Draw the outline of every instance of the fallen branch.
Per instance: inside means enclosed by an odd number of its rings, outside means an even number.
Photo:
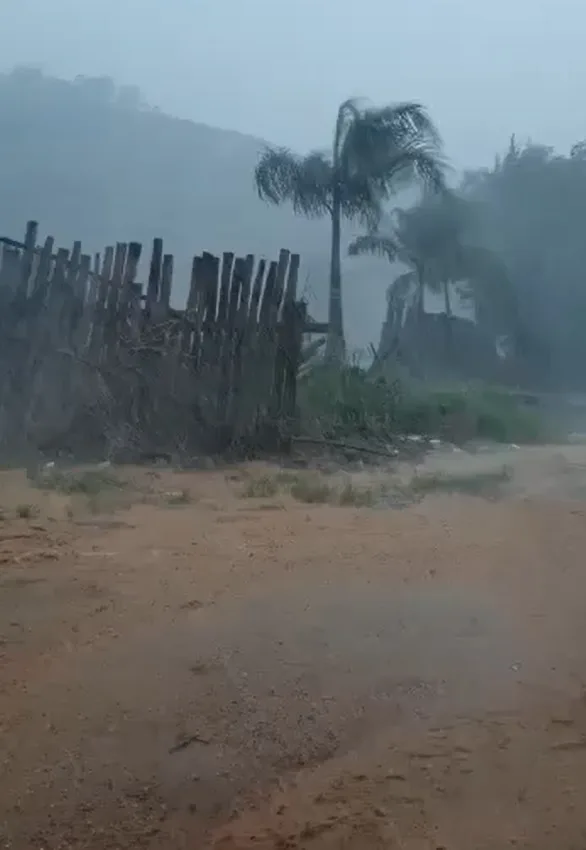
[[[399,451],[397,449],[395,453],[376,448],[351,444],[344,441],[332,440],[328,440],[319,438],[303,437],[293,437],[292,440],[295,443],[303,443],[317,445],[327,448],[332,448],[339,449],[343,451],[352,451],[369,454],[395,460]]]

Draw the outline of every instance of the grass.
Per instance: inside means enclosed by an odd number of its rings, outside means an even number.
[[[298,393],[301,429],[304,435],[335,439],[361,438],[387,441],[399,435],[425,435],[459,443],[478,438],[501,443],[530,443],[538,441],[543,434],[543,425],[536,411],[524,406],[506,390],[479,384],[470,384],[441,387],[399,379],[381,377],[374,379],[364,370],[356,366],[335,369],[317,365],[300,384]]]
[[[496,498],[501,494],[503,486],[512,479],[512,469],[506,464],[497,469],[462,472],[435,472],[415,474],[408,482],[394,478],[390,474],[370,479],[349,474],[343,476],[333,475],[312,471],[266,473],[251,477],[240,492],[241,497],[263,499],[286,493],[297,502],[310,505],[334,505],[342,507],[373,508],[385,506],[397,508],[405,507],[432,493],[457,493],[488,498]],[[264,509],[283,508],[283,504],[263,501],[260,506]]]
[[[367,507],[372,507],[378,502],[385,493],[384,489],[379,488],[379,493],[373,487],[359,486],[352,479],[348,477],[338,495],[338,503],[342,506]]]
[[[298,501],[309,504],[323,504],[331,501],[333,490],[329,483],[317,474],[308,473],[303,475],[298,475],[291,485],[289,491],[292,497]]]
[[[43,489],[52,490],[68,495],[74,495],[79,494],[88,496],[95,496],[106,490],[122,490],[127,484],[110,471],[106,469],[66,470],[60,470],[53,467],[42,472],[35,480],[35,484]]]
[[[269,498],[275,496],[279,491],[279,479],[274,475],[265,474],[252,477],[244,483],[241,493],[242,498]]]
[[[332,439],[355,437],[375,437],[386,438],[396,430],[396,417],[400,391],[399,385],[381,380],[373,381],[368,380],[364,371],[357,367],[335,369],[316,365],[305,379],[299,383],[298,398],[302,431],[306,434]]]
[[[488,496],[494,496],[498,495],[503,485],[512,479],[512,470],[506,465],[496,470],[477,471],[469,473],[432,473],[415,475],[409,484],[409,488],[413,494],[421,496],[437,492],[462,493],[467,495]]]
[[[18,518],[25,519],[32,519],[37,517],[39,512],[37,506],[27,503],[17,504],[15,511]]]
[[[317,472],[307,471],[299,472],[281,471],[274,474],[265,474],[250,478],[240,493],[241,497],[264,499],[284,493],[289,495],[296,501],[306,504],[327,504],[358,507],[372,507],[384,501],[386,497],[388,488],[378,485],[362,485],[353,480],[351,476],[345,476],[343,480]],[[281,504],[263,502],[262,507],[268,509],[277,507],[282,508]]]
[[[31,478],[33,484],[43,490],[56,492],[82,503],[91,514],[109,513],[124,507],[128,507],[131,501],[129,483],[121,478],[111,469],[107,467],[100,467],[85,469],[60,469],[53,466],[44,468]],[[69,507],[68,514],[74,515],[73,505]]]
[[[185,488],[178,491],[172,491],[164,493],[164,500],[167,505],[172,507],[175,506],[183,506],[191,503],[192,499],[190,491]]]

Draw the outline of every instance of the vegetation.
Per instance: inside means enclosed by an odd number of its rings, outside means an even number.
[[[34,483],[42,489],[53,490],[69,495],[82,494],[80,495],[94,496],[106,490],[119,490],[125,488],[126,482],[121,479],[114,473],[108,469],[97,468],[64,470],[53,466],[42,468],[33,478]]]
[[[29,503],[22,503],[17,505],[15,511],[18,518],[25,519],[35,519],[38,515],[38,507]]]
[[[585,389],[586,242],[586,143],[577,143],[567,156],[537,144],[518,145],[514,138],[491,167],[467,174],[453,193],[444,191],[444,165],[437,130],[423,108],[411,103],[377,109],[347,100],[338,111],[330,152],[299,157],[285,149],[264,148],[260,140],[175,119],[144,103],[137,88],[120,88],[107,78],[61,81],[27,68],[0,75],[0,143],[1,233],[16,237],[26,218],[35,217],[64,245],[80,237],[89,251],[119,238],[146,240],[161,234],[178,257],[179,277],[196,250],[274,253],[283,245],[302,252],[303,276],[326,282],[325,270],[315,260],[324,254],[325,224],[304,219],[329,219],[329,306],[331,333],[324,362],[303,364],[298,398],[304,432],[333,439],[367,435],[385,440],[398,433],[422,433],[460,439],[472,435],[517,442],[536,439],[540,429],[533,412],[519,408],[507,392],[469,383],[432,388],[400,370],[392,355],[378,377],[352,365],[333,370],[328,361],[339,359],[344,347],[342,299],[343,222],[359,222],[364,232],[350,245],[350,253],[379,253],[389,258],[389,304],[386,328],[407,310],[421,319],[424,287],[443,300],[445,316],[449,318],[455,291],[473,303],[478,328],[495,339],[505,336],[510,340],[511,368],[501,379],[527,387]],[[428,189],[414,206],[392,211],[393,193],[416,180]],[[448,320],[445,341],[461,364],[470,365],[469,380],[477,378],[469,351],[451,338]],[[367,260],[358,265],[361,285],[369,273]],[[263,200],[284,208],[275,211],[255,197],[254,185]]]
[[[285,148],[266,148],[255,170],[255,181],[260,197],[272,204],[291,203],[295,212],[310,217],[328,216],[331,220],[331,247],[328,318],[330,325],[326,355],[329,360],[341,360],[345,351],[342,302],[341,239],[342,218],[357,219],[374,230],[382,215],[384,204],[395,190],[418,178],[428,187],[443,188],[444,171],[439,137],[434,124],[419,104],[407,103],[377,108],[360,106],[354,99],[340,104],[335,125],[331,153],[313,152],[302,158]]]
[[[372,507],[388,496],[390,489],[385,481],[377,481],[359,482],[350,475],[336,476],[326,475],[320,472],[307,470],[295,473],[285,471],[275,474],[263,474],[251,477],[241,495],[247,498],[270,498],[280,494],[287,494],[296,501],[306,504],[330,504],[345,507]],[[263,503],[262,508],[276,507],[275,503]]]
[[[316,504],[325,503],[331,500],[333,492],[330,484],[322,477],[318,474],[313,474],[300,475],[291,485],[290,490],[292,497],[298,501],[310,504]]]
[[[567,156],[538,144],[518,145],[513,137],[505,154],[496,158],[493,167],[465,175],[461,188],[463,196],[477,204],[481,213],[479,225],[486,245],[499,256],[506,267],[515,292],[518,314],[514,342],[517,355],[523,366],[522,378],[525,384],[558,390],[564,388],[585,389],[586,336],[583,323],[586,312],[586,290],[584,272],[586,265],[586,143],[577,143]]]
[[[262,475],[253,477],[246,481],[243,487],[241,495],[245,498],[267,498],[276,495],[278,491],[278,481],[273,477],[269,475]]]
[[[512,480],[512,471],[509,466],[505,465],[499,469],[469,472],[465,474],[447,473],[439,473],[417,474],[411,479],[410,488],[413,493],[422,496],[436,492],[459,493],[488,497],[496,497],[500,494],[504,485]]]
[[[325,365],[313,369],[301,383],[299,396],[302,428],[305,433],[328,440],[356,438],[392,442],[397,435],[420,435],[439,438],[460,443],[473,438],[477,438],[506,443],[530,443],[538,440],[542,434],[542,423],[535,412],[523,407],[508,390],[472,384],[448,387],[431,386],[399,378],[372,377],[369,372],[356,366],[340,369]]]
[[[360,472],[329,474],[315,470],[307,470],[285,475],[281,473],[264,474],[252,477],[249,482],[251,490],[257,490],[253,497],[259,499],[287,495],[297,502],[309,505],[329,505],[348,508],[375,508],[382,505],[402,508],[435,493],[457,493],[495,499],[502,495],[505,487],[513,479],[513,469],[506,464],[494,469],[473,469],[461,472],[417,472],[407,477],[392,466]],[[262,510],[283,508],[283,500],[267,501],[258,505]]]
[[[432,196],[427,195],[410,209],[396,209],[390,217],[390,228],[385,231],[375,229],[355,239],[348,248],[351,255],[370,253],[384,256],[392,263],[399,262],[409,269],[390,283],[387,300],[388,306],[387,327],[392,327],[397,313],[403,318],[399,326],[394,328],[394,336],[398,337],[411,312],[423,333],[424,299],[426,289],[443,296],[447,350],[452,346],[451,332],[453,315],[451,299],[454,287],[460,296],[472,303],[476,317],[485,324],[491,322],[491,331],[495,336],[508,333],[516,315],[514,294],[504,265],[495,253],[475,241],[474,225],[479,211],[472,203],[455,193],[446,191]],[[391,354],[398,341],[388,333],[382,356]]]

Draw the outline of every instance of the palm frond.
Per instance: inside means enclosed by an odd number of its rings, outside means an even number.
[[[438,194],[426,194],[419,203],[408,209],[395,209],[392,219],[397,237],[409,255],[418,259],[427,265],[434,264],[437,270],[447,264],[449,268],[449,277],[453,267],[459,264],[459,255],[463,242],[463,237],[469,223],[470,211],[467,204],[459,198],[447,191],[443,191]]]
[[[335,126],[333,145],[333,157],[336,162],[339,162],[345,145],[345,141],[348,131],[352,124],[359,120],[361,116],[360,100],[356,98],[350,98],[345,101],[339,106]]]
[[[348,252],[349,256],[358,256],[368,254],[386,257],[391,263],[399,259],[401,250],[398,242],[391,236],[372,232],[360,236],[354,239],[349,245]]]
[[[357,220],[370,231],[376,230],[380,224],[383,208],[383,197],[373,182],[365,175],[357,173],[349,176],[339,184],[339,190],[341,194],[341,205],[344,216],[350,220]]]
[[[440,151],[442,144],[442,139],[436,126],[423,106],[415,102],[403,102],[380,108],[375,111],[377,120],[384,125],[394,128],[394,132],[398,132],[399,128],[408,136],[419,135],[426,138]]]
[[[446,162],[443,156],[424,139],[413,138],[407,141],[399,148],[387,152],[386,159],[380,156],[378,171],[372,174],[373,181],[379,186],[379,190],[387,197],[411,182],[416,180],[435,193],[442,192],[445,188]]]
[[[444,188],[446,163],[441,153],[441,140],[438,132],[423,107],[415,103],[404,103],[387,107],[363,109],[347,126],[341,158],[345,176],[356,174],[367,175],[379,193],[388,196],[398,183],[406,182],[414,177],[421,179],[423,183],[437,189]]]
[[[435,248],[435,233],[422,208],[419,205],[408,209],[396,208],[393,212],[391,218],[396,238],[402,247],[403,254],[412,266],[417,262],[426,263]]]
[[[287,202],[291,203],[295,212],[311,217],[320,217],[331,209],[331,197],[333,178],[332,166],[326,155],[320,152],[313,152],[302,158],[286,148],[275,148],[267,147],[263,152],[255,169],[254,180],[259,196],[262,200],[277,205]]]

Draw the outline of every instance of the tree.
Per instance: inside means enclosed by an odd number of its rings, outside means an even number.
[[[474,205],[452,192],[445,191],[432,197],[426,195],[420,203],[408,209],[396,209],[391,217],[391,229],[381,233],[377,228],[357,238],[349,245],[349,254],[356,255],[369,253],[385,256],[391,263],[400,262],[408,267],[408,271],[398,277],[390,286],[388,296],[389,313],[395,314],[387,320],[396,325],[396,314],[401,311],[401,305],[415,304],[418,323],[422,322],[424,311],[424,296],[426,288],[443,294],[447,348],[451,348],[452,309],[451,296],[454,286],[463,298],[473,303],[478,321],[491,327],[493,334],[501,333],[514,320],[515,306],[506,268],[495,253],[473,241],[476,210]],[[401,329],[394,328],[394,336]]]
[[[380,220],[384,203],[395,190],[417,179],[435,190],[444,186],[444,163],[441,153],[441,143],[436,128],[424,109],[416,103],[406,103],[378,108],[363,106],[353,100],[347,100],[339,107],[335,126],[331,153],[313,152],[302,158],[285,148],[266,148],[253,175],[260,198],[275,205],[290,202],[296,213],[310,217],[330,216],[331,222],[331,247],[329,293],[329,332],[325,355],[331,360],[340,360],[344,354],[341,265],[341,235],[342,219],[359,220],[372,231]]]
[[[480,204],[482,229],[487,245],[500,255],[509,270],[519,312],[516,347],[524,361],[525,381],[539,387],[559,390],[563,388],[584,389],[586,382],[586,336],[584,330],[586,311],[586,146],[578,141],[567,157],[546,146],[531,143],[521,146],[513,138],[504,155],[498,158],[493,168],[470,173],[462,187],[465,196]]]

